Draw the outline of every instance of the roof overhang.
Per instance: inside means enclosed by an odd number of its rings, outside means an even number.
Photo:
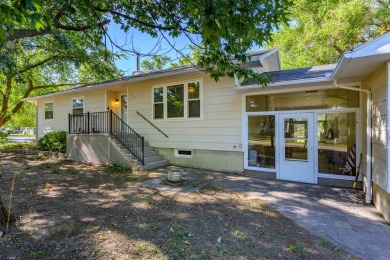
[[[196,67],[188,67],[178,70],[167,70],[160,73],[152,74],[148,75],[146,74],[142,75],[142,74],[136,77],[130,77],[127,79],[108,82],[104,82],[80,87],[46,94],[34,97],[30,97],[21,100],[28,102],[33,102],[37,101],[41,99],[45,99],[49,97],[53,97],[62,95],[78,93],[87,92],[93,90],[97,90],[106,89],[115,86],[128,84],[129,83],[142,81],[152,79],[162,78],[162,77],[179,75],[196,71],[200,71]]]
[[[235,90],[243,93],[250,93],[255,92],[261,94],[279,93],[292,92],[308,91],[317,90],[330,89],[335,88],[333,81],[331,77],[323,77],[319,78],[313,78],[298,80],[283,81],[275,83],[270,84],[269,86],[264,88],[257,84],[248,85],[240,87],[236,85]]]
[[[342,79],[347,78],[362,79],[366,77],[372,73],[376,70],[386,62],[390,60],[390,32],[385,34],[350,51],[345,52],[339,61],[334,72],[332,77],[335,79]]]

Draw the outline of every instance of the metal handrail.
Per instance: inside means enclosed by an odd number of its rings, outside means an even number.
[[[111,116],[110,114],[111,120],[111,130],[110,134],[111,134],[123,145],[144,165],[144,137],[140,135],[136,132],[119,117],[111,111]]]
[[[167,135],[161,130],[146,118],[140,113],[137,111],[135,112],[139,115],[150,124],[155,128],[167,138],[168,138],[168,135]]]
[[[68,130],[69,134],[78,134],[85,133],[83,134],[98,133],[109,133],[113,136],[128,150],[144,165],[144,138],[135,131],[126,123],[118,116],[110,110],[110,111],[78,114],[68,114]]]

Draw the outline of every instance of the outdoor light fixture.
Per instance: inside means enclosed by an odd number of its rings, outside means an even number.
[[[114,101],[115,105],[118,105],[119,103],[119,99],[115,99]]]

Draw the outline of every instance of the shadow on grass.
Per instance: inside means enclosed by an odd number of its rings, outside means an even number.
[[[17,224],[24,233],[0,243],[0,258],[63,259],[192,259],[277,258],[298,259],[345,258],[346,254],[320,239],[314,237],[258,199],[249,199],[246,195],[222,188],[209,187],[200,192],[184,196],[178,195],[174,197],[154,190],[138,187],[127,173],[107,174],[102,167],[54,161],[40,161],[31,156],[18,156],[0,154],[2,170],[0,188],[2,195],[9,194],[9,186],[12,173],[16,171],[24,175],[16,183],[14,194],[14,213],[21,217]]]

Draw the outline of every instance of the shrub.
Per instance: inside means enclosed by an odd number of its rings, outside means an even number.
[[[8,135],[1,132],[0,133],[0,144],[3,144],[7,142],[8,136]]]
[[[37,146],[38,150],[48,151],[57,152],[65,152],[66,150],[66,140],[67,132],[63,131],[57,131],[55,132],[51,132],[46,134],[41,138],[38,141],[38,142]]]

